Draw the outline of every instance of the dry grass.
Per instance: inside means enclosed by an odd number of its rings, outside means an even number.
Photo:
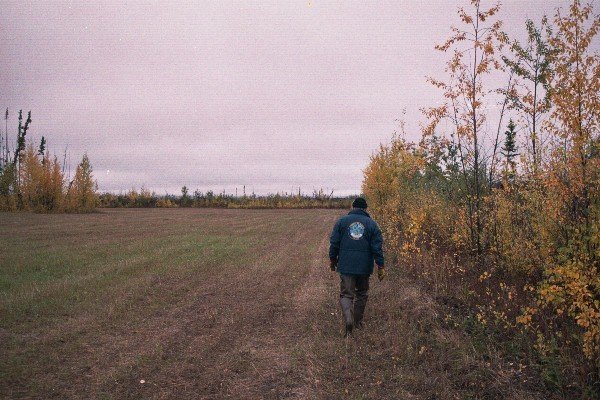
[[[0,396],[8,398],[300,398],[456,399],[471,398],[541,398],[518,387],[512,374],[487,365],[486,355],[474,348],[471,340],[461,329],[447,324],[445,312],[430,296],[396,270],[381,284],[372,280],[371,298],[367,307],[366,328],[347,341],[341,338],[341,318],[337,304],[338,277],[327,269],[327,234],[341,210],[274,210],[146,209],[142,210],[109,210],[89,215],[0,214],[0,339],[3,344],[0,360]]]

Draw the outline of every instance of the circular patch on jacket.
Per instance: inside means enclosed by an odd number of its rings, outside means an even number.
[[[349,233],[352,239],[357,240],[361,239],[364,233],[365,229],[364,225],[362,223],[358,222],[353,222],[349,227]]]

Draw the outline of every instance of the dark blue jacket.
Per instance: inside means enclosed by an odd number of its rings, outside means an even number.
[[[332,260],[337,260],[338,272],[342,274],[357,275],[370,275],[373,271],[373,266],[374,260],[380,268],[384,266],[384,257],[382,249],[382,234],[376,222],[372,220],[368,213],[362,209],[355,208],[347,215],[340,218],[336,223],[331,234],[330,239],[329,258]]]

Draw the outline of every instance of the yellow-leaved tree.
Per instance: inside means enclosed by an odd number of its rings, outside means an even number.
[[[63,211],[63,199],[64,181],[60,166],[56,158],[51,160],[48,152],[42,155],[35,151],[31,143],[26,148],[24,153],[20,155],[20,159],[18,179],[18,191],[19,201],[21,209],[39,212],[58,212]]]
[[[70,183],[67,196],[68,211],[87,212],[93,211],[97,205],[98,200],[96,192],[97,188],[97,184],[92,175],[93,170],[88,157],[85,153],[81,162],[76,169],[73,181]]]
[[[588,357],[600,360],[600,222],[600,56],[591,46],[600,28],[600,17],[593,14],[592,4],[582,5],[579,0],[573,0],[567,14],[557,13],[554,21],[558,30],[549,43],[554,47],[553,70],[550,79],[550,98],[553,108],[547,127],[552,136],[552,152],[547,171],[545,182],[547,196],[546,209],[551,221],[543,235],[553,240],[546,241],[551,247],[546,251],[554,256],[545,273],[545,279],[539,290],[539,304],[551,306],[558,315],[566,315],[574,320],[583,331],[583,350]]]
[[[488,111],[486,109],[486,102],[491,92],[488,79],[494,72],[504,69],[498,54],[508,40],[505,34],[501,31],[502,21],[496,18],[500,8],[499,3],[485,10],[480,0],[471,0],[471,11],[460,8],[458,13],[462,23],[461,27],[453,27],[451,36],[444,44],[436,46],[437,50],[452,53],[445,69],[450,78],[446,81],[430,78],[431,83],[442,90],[446,102],[440,106],[423,110],[429,121],[423,132],[424,137],[435,135],[442,121],[449,121],[453,130],[450,137],[457,151],[464,187],[467,192],[465,198],[471,249],[476,254],[478,262],[482,264],[484,259],[483,254],[485,249],[484,236],[485,214],[483,207],[487,189],[486,184],[487,167],[484,156],[485,137],[491,135],[487,130]]]

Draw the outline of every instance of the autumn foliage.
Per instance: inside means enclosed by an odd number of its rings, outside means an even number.
[[[460,27],[453,28],[451,37],[436,49],[449,55],[445,79],[430,79],[431,83],[442,90],[443,105],[424,109],[425,122],[419,143],[408,142],[402,132],[373,155],[364,173],[363,190],[386,238],[389,252],[405,269],[425,280],[442,297],[453,296],[469,305],[478,323],[507,337],[528,337],[548,384],[565,392],[596,393],[600,366],[600,127],[600,55],[592,50],[600,24],[592,6],[573,0],[567,9],[558,9],[551,23],[545,17],[539,27],[527,20],[528,41],[523,44],[512,40],[502,32],[502,23],[497,17],[498,5],[485,10],[479,0],[472,0],[472,10],[459,9]],[[505,84],[494,86],[503,76]]]
[[[0,169],[0,210],[9,211],[60,212],[89,212],[94,210],[97,205],[97,186],[92,174],[92,169],[88,157],[84,155],[82,161],[76,168],[74,179],[68,182],[63,169],[56,157],[51,157],[49,152],[45,150],[45,140],[43,136],[39,149],[35,150],[32,143],[26,144],[25,135],[31,119],[29,114],[26,124],[22,126],[20,112],[17,144],[12,163],[6,158]]]
[[[69,183],[66,198],[66,207],[67,211],[91,211],[97,206],[98,200],[96,192],[97,190],[97,184],[93,178],[92,173],[92,168],[87,154],[84,154],[81,162],[76,169],[74,179]]]
[[[20,164],[18,169],[17,188],[16,192],[20,209],[41,212],[46,212],[63,209],[64,205],[65,195],[64,180],[61,168],[56,158],[51,159],[48,152],[40,156],[30,144],[21,156]]]

